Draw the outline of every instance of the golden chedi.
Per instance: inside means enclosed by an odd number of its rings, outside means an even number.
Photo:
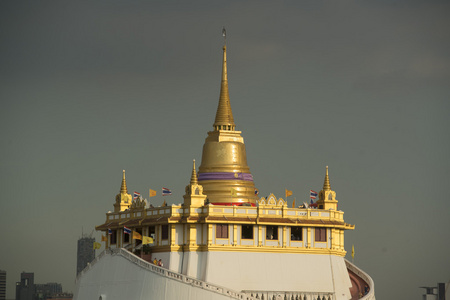
[[[125,176],[125,170],[123,170],[123,174],[121,186],[120,193],[116,195],[114,206],[114,212],[118,212],[123,211],[129,208],[132,202],[132,199],[130,194],[128,194]]]
[[[319,209],[330,210],[337,210],[338,200],[336,200],[336,192],[332,190],[331,189],[330,181],[328,171],[328,166],[326,166],[326,173],[322,190],[319,193],[319,200],[317,201],[318,207]]]
[[[253,181],[253,177],[247,164],[246,152],[243,138],[240,131],[236,131],[230,103],[228,88],[226,54],[226,45],[223,48],[223,64],[220,97],[214,124],[214,131],[208,132],[208,136],[203,147],[202,160],[199,170],[198,182],[203,186],[203,192],[207,195],[207,199],[213,204],[220,205],[255,205],[257,197],[255,194],[255,186]]]

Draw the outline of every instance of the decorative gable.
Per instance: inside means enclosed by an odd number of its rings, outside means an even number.
[[[259,206],[265,206],[280,207],[285,206],[287,205],[286,201],[281,198],[277,199],[275,195],[272,193],[266,198],[262,197],[261,199],[257,201]]]

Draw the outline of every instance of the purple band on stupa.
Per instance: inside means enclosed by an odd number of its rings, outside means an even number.
[[[212,172],[210,173],[199,173],[198,175],[198,179],[199,181],[210,180],[238,180],[253,181],[253,177],[252,174],[246,173],[242,173],[222,172]]]

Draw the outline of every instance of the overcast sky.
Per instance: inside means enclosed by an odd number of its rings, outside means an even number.
[[[65,291],[74,291],[77,239],[105,221],[105,212],[113,209],[114,198],[120,189],[122,170],[126,170],[128,189],[147,195],[148,189],[170,188],[173,192],[168,203],[181,203],[185,185],[189,183],[193,158],[200,162],[203,143],[213,124],[219,96],[223,39],[221,35],[222,25],[227,28],[228,72],[231,104],[235,121],[245,140],[248,163],[262,197],[271,193],[284,198],[284,188],[292,190],[297,201],[307,201],[310,189],[319,191],[323,184],[325,165],[329,166],[331,184],[348,223],[356,225],[356,229],[345,234],[347,258],[355,244],[355,263],[374,279],[377,299],[420,299],[423,291],[418,287],[450,281],[450,198],[448,190],[450,175],[450,3],[446,1],[313,1],[43,1],[0,1],[0,131],[2,139],[0,151],[1,228],[0,268],[7,271],[7,298],[14,298],[21,271],[34,272],[36,283],[61,282]],[[159,194],[150,201],[159,206],[164,198]]]

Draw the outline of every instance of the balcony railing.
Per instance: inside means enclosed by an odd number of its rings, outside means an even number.
[[[139,219],[151,217],[162,216],[172,217],[192,215],[213,216],[230,216],[239,217],[243,216],[258,217],[267,217],[274,218],[281,217],[295,218],[305,220],[312,220],[319,219],[343,221],[343,212],[341,211],[314,209],[306,209],[282,207],[256,207],[216,206],[212,205],[196,208],[185,208],[182,206],[173,205],[171,206],[150,208],[137,210],[129,210],[113,213],[107,213],[107,222],[118,220]]]
[[[334,296],[335,294],[331,292],[308,292],[286,291],[241,291],[254,299],[263,300],[321,300],[334,300],[335,298]]]
[[[149,271],[168,278],[203,289],[227,296],[231,299],[250,300],[257,300],[246,293],[231,290],[227,288],[202,281],[195,278],[184,275],[155,265],[144,260],[122,248],[118,248],[114,249],[109,249],[105,250],[88,265],[77,277],[77,282],[80,277],[96,264],[104,255],[119,255],[133,263]]]

